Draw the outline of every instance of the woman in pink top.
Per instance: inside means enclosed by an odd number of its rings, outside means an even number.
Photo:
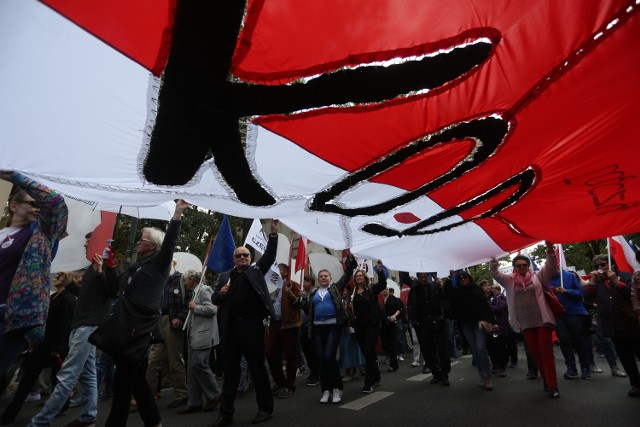
[[[494,258],[490,263],[492,277],[505,288],[510,319],[510,324],[513,330],[522,334],[535,362],[543,377],[545,390],[554,399],[559,397],[555,361],[553,350],[552,332],[555,327],[555,318],[547,304],[543,292],[543,287],[547,287],[551,277],[558,269],[557,261],[553,244],[546,242],[547,261],[541,270],[535,273],[530,272],[530,261],[528,257],[518,255],[511,261],[514,268],[513,273],[507,274],[501,273],[498,269],[498,261]]]

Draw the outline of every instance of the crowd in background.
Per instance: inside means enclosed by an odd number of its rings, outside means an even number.
[[[343,275],[335,280],[327,269],[305,277],[302,285],[291,279],[288,264],[277,265],[284,283],[270,294],[264,278],[275,261],[278,222],[271,221],[268,247],[256,264],[246,246],[234,251],[234,268],[220,275],[211,287],[199,271],[177,271],[173,254],[186,201],[178,201],[167,232],[145,227],[137,244],[138,260],[130,266],[118,266],[108,248],[101,254],[87,254],[92,263],[84,272],[60,272],[53,277],[54,292],[49,294],[50,264],[67,224],[67,211],[61,195],[18,173],[3,172],[0,177],[16,184],[9,202],[10,222],[0,233],[0,374],[4,389],[13,377],[17,383],[13,397],[0,416],[0,426],[13,423],[24,402],[49,396],[29,426],[45,426],[72,407],[80,407],[78,418],[66,426],[92,426],[97,418],[97,401],[112,401],[107,426],[124,426],[130,413],[138,411],[147,426],[160,426],[161,418],[156,400],[161,390],[171,388],[174,396],[168,407],[183,415],[219,409],[214,427],[233,423],[235,398],[254,389],[258,410],[253,423],[269,420],[274,410],[274,399],[294,398],[297,386],[318,387],[320,404],[342,402],[345,382],[362,377],[362,394],[368,394],[381,385],[380,359],[390,374],[401,368],[402,362],[431,376],[430,384],[448,387],[451,362],[462,354],[471,354],[482,391],[493,391],[495,375],[502,377],[518,365],[517,346],[523,340],[527,357],[527,378],[542,378],[544,389],[553,400],[560,397],[553,347],[559,347],[566,366],[562,379],[587,381],[602,370],[595,364],[594,351],[606,358],[612,376],[629,379],[629,397],[640,397],[640,377],[637,361],[640,357],[640,272],[622,272],[603,254],[593,258],[594,270],[584,277],[559,269],[553,245],[548,243],[546,264],[538,271],[532,271],[530,258],[520,255],[512,259],[513,273],[500,273],[497,260],[490,261],[492,281],[477,281],[465,270],[453,271],[443,279],[430,272],[400,273],[401,288],[409,287],[406,305],[387,284],[389,271],[378,259],[371,276],[359,268],[352,254],[345,257]],[[555,297],[563,309],[557,313],[548,299]]]

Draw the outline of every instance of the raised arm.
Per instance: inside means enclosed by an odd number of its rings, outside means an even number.
[[[261,271],[265,276],[275,261],[277,249],[278,240],[279,220],[273,219],[270,225],[270,232],[268,241],[267,246],[264,253],[261,258],[257,261],[256,265]]]
[[[372,293],[376,296],[385,289],[387,288],[387,274],[385,274],[385,267],[380,263],[375,266],[373,270],[377,272],[378,279],[377,283],[372,286]]]
[[[18,172],[13,172],[1,171],[0,178],[4,179],[23,189],[40,204],[40,213],[38,217],[39,229],[51,239],[60,239],[66,231],[68,216],[68,210],[65,202],[63,196],[58,193]]]
[[[183,200],[178,200],[176,203],[176,207],[168,229],[165,235],[163,243],[158,254],[153,260],[154,266],[158,271],[164,272],[169,270],[171,263],[173,259],[173,255],[179,234],[181,224],[182,214],[190,205]]]
[[[512,276],[500,272],[498,268],[499,264],[497,258],[492,258],[490,261],[490,273],[491,277],[499,283],[506,288],[505,284],[511,284],[513,280]]]
[[[555,248],[553,244],[549,242],[545,242],[546,244],[546,248],[547,258],[545,263],[541,270],[538,272],[536,274],[542,284],[546,286],[549,282],[551,278],[558,270],[558,265],[557,258],[555,252]]]
[[[335,284],[341,296],[346,285],[351,279],[354,271],[357,267],[357,262],[355,257],[350,253],[346,260],[346,267],[345,272],[341,278]]]

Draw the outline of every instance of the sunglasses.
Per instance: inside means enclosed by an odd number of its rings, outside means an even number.
[[[235,254],[234,257],[236,259],[245,258],[249,258],[250,256],[250,254],[248,253],[237,253],[239,254]]]
[[[597,266],[601,267],[605,267],[609,264],[606,262],[602,262],[604,263],[598,263]]]
[[[40,202],[33,200],[29,201],[21,201],[18,203],[22,203],[30,205],[32,207],[36,208],[40,208]]]
[[[527,264],[517,264],[513,267],[518,268],[526,268],[530,266]]]

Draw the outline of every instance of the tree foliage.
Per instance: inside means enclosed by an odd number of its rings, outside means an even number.
[[[224,215],[192,206],[184,212],[179,236],[176,248],[176,252],[186,252],[194,255],[203,261],[213,237],[217,234]],[[114,241],[113,245],[123,262],[127,263],[131,262],[129,252],[135,252],[134,243],[140,238],[143,227],[156,227],[165,232],[169,223],[165,221],[143,219],[139,220],[125,215],[119,215],[114,236]],[[236,246],[240,245],[243,241],[243,234],[247,232],[243,230],[245,219],[228,216],[233,233]]]
[[[595,255],[607,253],[607,239],[600,239],[591,241],[563,244],[563,252],[568,266],[575,266],[576,270],[591,271],[593,267],[592,260]],[[541,263],[546,259],[546,251],[545,247],[542,243],[530,252],[536,262]],[[637,233],[624,236],[627,241],[631,239],[635,242],[640,242],[640,233]]]

